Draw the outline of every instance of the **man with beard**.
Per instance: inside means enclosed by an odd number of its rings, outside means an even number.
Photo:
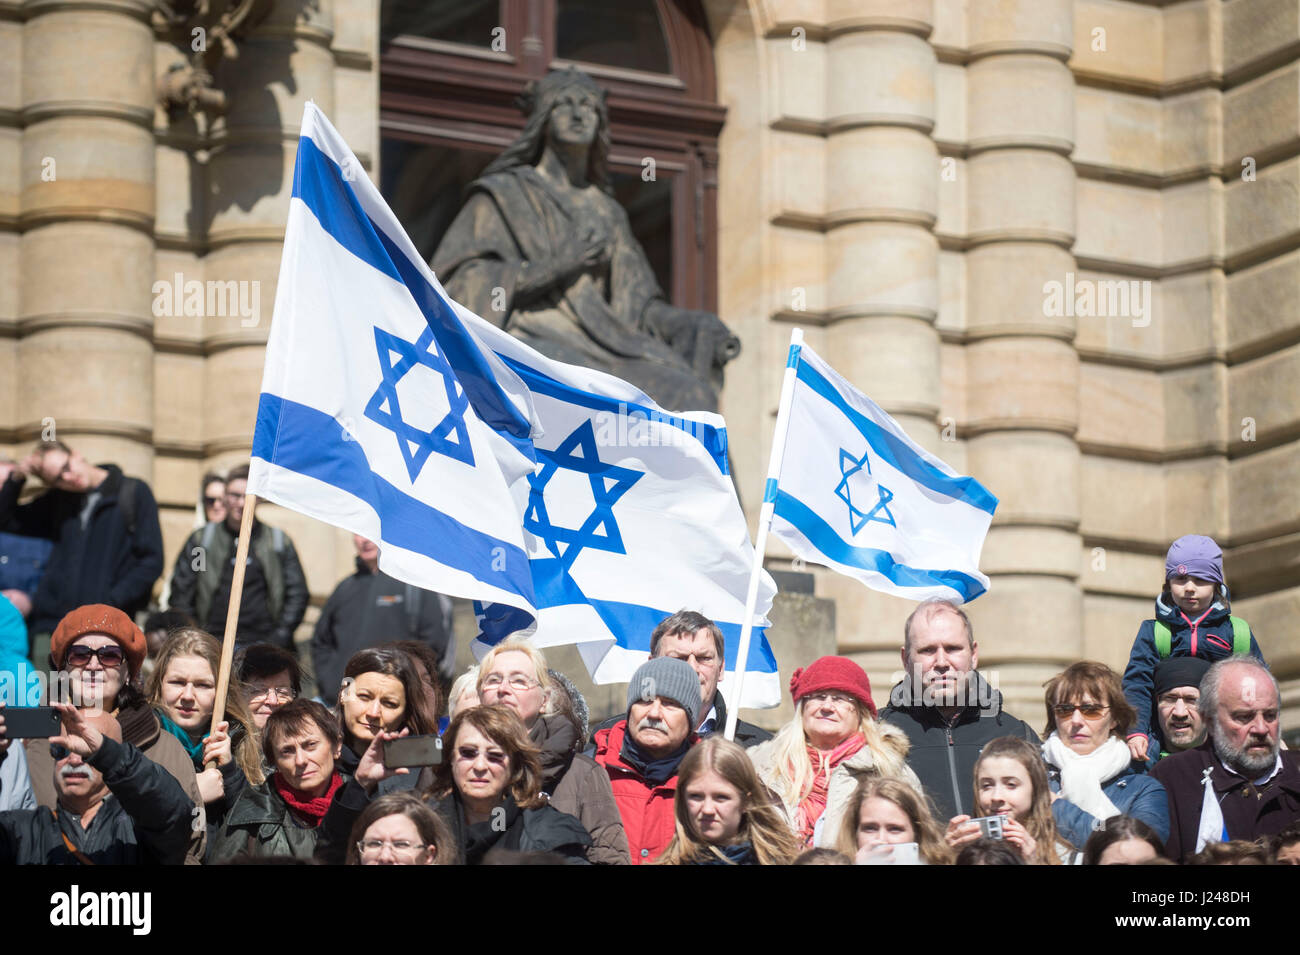
[[[1200,657],[1169,657],[1159,663],[1154,671],[1153,688],[1158,729],[1155,744],[1149,752],[1150,765],[1174,753],[1193,749],[1201,745],[1206,739],[1206,725],[1199,712],[1200,685],[1211,663]]]
[[[1280,750],[1279,693],[1277,682],[1265,666],[1250,657],[1235,657],[1212,664],[1201,682],[1198,710],[1208,729],[1209,739],[1196,749],[1172,755],[1159,761],[1150,774],[1165,786],[1170,809],[1171,832],[1165,854],[1176,862],[1201,850],[1209,843],[1233,840],[1248,840],[1275,835],[1300,818],[1300,753]]]
[[[879,717],[905,731],[911,744],[906,760],[937,808],[937,818],[948,819],[960,814],[974,815],[971,784],[975,764],[985,743],[1003,736],[1021,737],[1037,745],[1041,741],[1032,727],[1002,709],[1002,696],[977,672],[978,652],[969,618],[957,603],[938,597],[921,602],[905,622],[902,656],[905,677],[891,691],[890,702]]]
[[[692,729],[698,724],[701,702],[699,678],[689,663],[670,657],[657,657],[645,663],[635,672],[629,684],[627,717],[610,728],[596,731],[594,759],[607,773],[627,838],[632,864],[645,864],[653,861],[667,846],[675,832],[674,803],[678,781],[677,768],[691,746],[699,739]]]

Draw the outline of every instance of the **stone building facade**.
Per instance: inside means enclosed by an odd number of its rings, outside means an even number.
[[[1042,680],[1083,656],[1120,666],[1162,580],[1165,547],[1181,533],[1209,533],[1223,544],[1237,612],[1252,622],[1284,687],[1284,727],[1300,719],[1300,149],[1300,8],[1287,0],[702,0],[724,122],[717,143],[717,305],[746,348],[729,370],[724,402],[743,501],[758,503],[789,330],[801,325],[810,344],[897,418],[914,438],[1002,499],[982,556],[992,589],[971,606],[982,659],[1022,715],[1037,719]],[[49,426],[75,446],[152,480],[162,506],[169,554],[185,539],[201,472],[247,456],[304,100],[315,99],[375,175],[380,150],[379,0],[275,0],[213,73],[228,106],[216,120],[159,105],[159,78],[189,54],[147,0],[0,0],[0,447],[21,452]],[[819,595],[835,599],[837,644],[887,687],[909,604],[812,568]],[[351,566],[345,534],[283,512],[272,518],[295,536],[317,603]],[[189,282],[209,290],[249,289],[239,308],[186,310]],[[772,567],[789,566],[789,553],[772,544]]]

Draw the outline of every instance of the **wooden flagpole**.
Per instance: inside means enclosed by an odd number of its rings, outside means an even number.
[[[245,497],[233,571],[230,595],[222,645],[220,671],[217,675],[217,684],[210,733],[214,733],[218,723],[224,720],[236,634],[241,603],[247,557],[257,496],[249,492]]]

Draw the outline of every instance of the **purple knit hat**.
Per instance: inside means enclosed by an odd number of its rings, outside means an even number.
[[[1166,563],[1166,579],[1184,575],[1224,584],[1221,550],[1215,541],[1209,537],[1201,535],[1186,535],[1174,541],[1167,554]]]

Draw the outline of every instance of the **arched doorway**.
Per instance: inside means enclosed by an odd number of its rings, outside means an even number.
[[[381,16],[380,79],[381,189],[422,253],[428,258],[463,202],[465,188],[522,127],[523,118],[515,102],[527,83],[553,68],[577,65],[609,90],[612,144],[610,159],[611,187],[624,207],[666,294],[678,305],[716,311],[716,191],[717,141],[726,111],[716,103],[710,38],[699,0],[479,0],[384,0]]]

